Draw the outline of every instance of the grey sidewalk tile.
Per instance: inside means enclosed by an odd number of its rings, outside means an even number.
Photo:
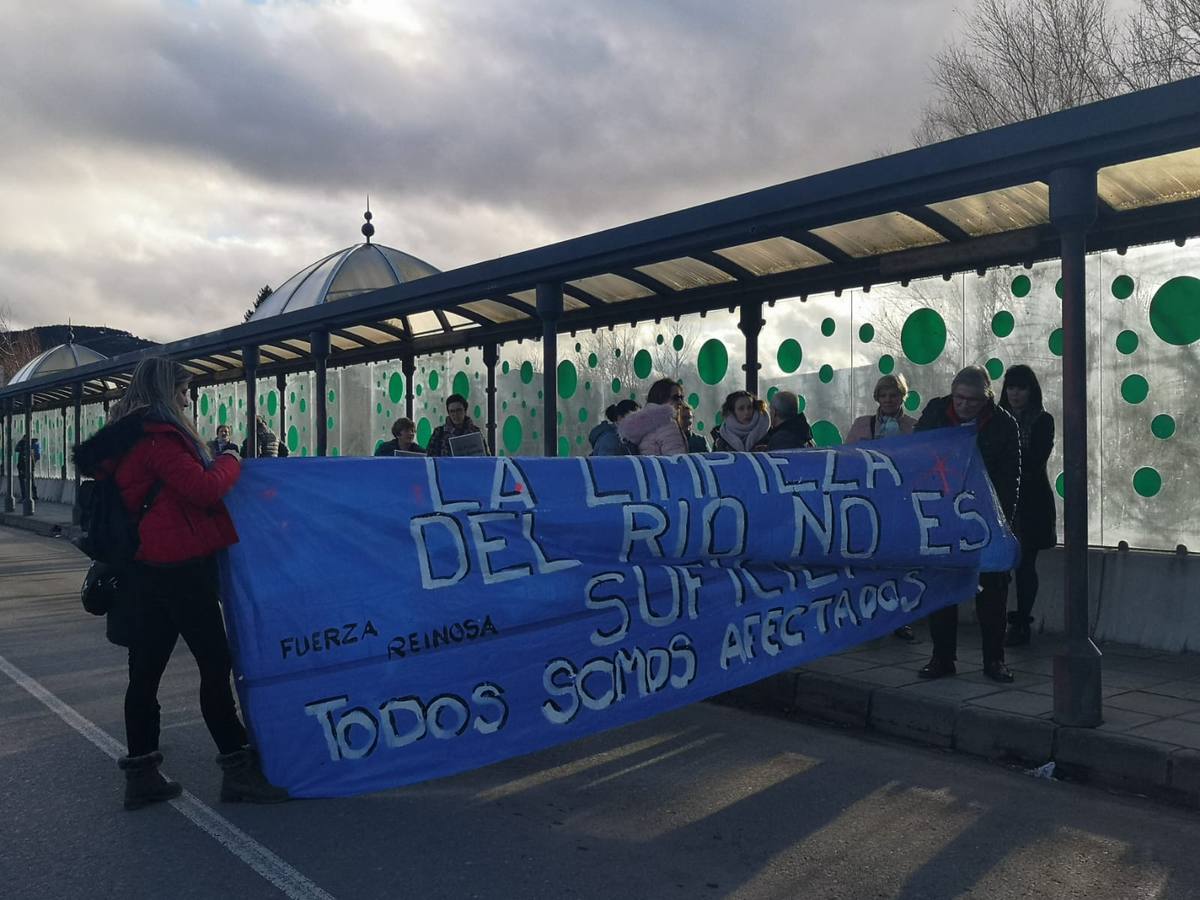
[[[916,684],[907,686],[904,690],[912,695],[942,699],[940,700],[963,702],[974,698],[1004,691],[1002,686],[990,681],[984,682],[969,680],[961,676],[930,680],[923,680]]]
[[[931,649],[930,645],[906,645],[902,647],[859,648],[852,652],[839,654],[839,658],[843,658],[858,661],[869,662],[876,665],[889,665],[909,662],[922,659],[929,654]]]
[[[1129,730],[1130,735],[1173,744],[1194,749],[1200,749],[1200,723],[1187,721],[1179,719],[1161,719],[1157,721]]]
[[[1053,679],[1046,676],[1014,671],[1015,681],[1011,684],[1000,684],[983,675],[982,669],[977,672],[972,672],[960,677],[966,680],[986,684],[1001,690],[1024,690],[1050,694],[1053,694]]]
[[[1094,729],[1061,726],[1056,730],[1054,755],[1056,761],[1069,774],[1143,793],[1153,793],[1168,787],[1168,760],[1175,747],[1169,744],[1123,734]]]
[[[1150,689],[1150,687],[1168,682],[1170,679],[1157,676],[1138,674],[1122,670],[1112,670],[1106,667],[1102,671],[1102,685],[1109,685],[1121,688],[1125,691]]]
[[[1132,658],[1152,659],[1163,655],[1165,651],[1156,649],[1139,647],[1135,645],[1112,642],[1102,642],[1097,645],[1103,654],[1115,656],[1124,656]]]
[[[1006,659],[1007,665],[1016,673],[1024,673],[1047,677],[1052,676],[1054,664],[1053,657],[1042,657],[1022,660]]]
[[[960,751],[989,758],[1016,758],[1026,763],[1041,764],[1051,758],[1056,727],[1053,723],[1040,719],[973,707],[967,707],[959,711],[956,724],[955,747]]]
[[[921,680],[917,673],[917,666],[891,666],[879,667],[846,673],[843,677],[852,680],[885,687],[900,687],[920,682]]]
[[[870,663],[849,659],[839,656],[828,656],[808,662],[800,670],[805,671],[827,674],[839,675],[863,670],[874,666]]]
[[[1177,680],[1189,673],[1189,668],[1181,662],[1158,659],[1147,660],[1137,659],[1115,659],[1105,658],[1104,663],[1106,671],[1145,677],[1153,677],[1162,681]]]
[[[1116,695],[1107,699],[1104,705],[1160,717],[1170,717],[1192,712],[1200,711],[1200,702],[1185,700],[1146,691],[1132,691]]]
[[[1180,680],[1153,685],[1145,690],[1149,692],[1185,700],[1192,700],[1200,702],[1200,681]]]
[[[1187,721],[1200,722],[1200,712],[1196,712],[1194,713],[1186,713],[1178,717],[1181,719]]]
[[[969,705],[982,707],[1032,717],[1037,717],[1053,711],[1053,698],[1047,695],[1016,690],[1009,690],[976,698],[969,701]]]
[[[957,703],[922,697],[913,692],[894,689],[878,689],[872,696],[869,726],[883,732],[927,744],[948,748],[953,746],[956,720],[959,708]]]
[[[1102,711],[1103,723],[1098,727],[1102,730],[1114,732],[1126,732],[1133,728],[1157,721],[1158,717],[1143,713],[1134,712],[1109,706],[1105,706]]]

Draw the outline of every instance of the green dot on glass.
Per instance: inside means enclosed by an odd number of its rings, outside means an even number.
[[[1054,356],[1059,357],[1063,356],[1064,342],[1063,328],[1056,328],[1051,333],[1048,339],[1048,347],[1050,351]]]
[[[1005,367],[1001,360],[994,357],[987,360],[985,367],[991,379],[998,380],[1003,374]]]
[[[820,382],[827,384],[833,380],[834,375],[834,371],[831,365],[825,364],[820,367],[818,375]]]
[[[1162,488],[1162,479],[1160,473],[1152,467],[1141,467],[1134,473],[1132,481],[1135,492],[1140,496],[1148,498],[1157,495]]]
[[[918,391],[910,390],[905,397],[904,404],[907,409],[911,411],[915,411],[920,407],[922,398]]]
[[[1006,310],[1001,310],[994,315],[991,322],[991,328],[993,333],[998,337],[1004,338],[1011,334],[1013,330],[1015,322],[1012,313]]]
[[[883,374],[890,374],[894,371],[895,365],[895,361],[893,356],[889,354],[883,354],[880,359],[878,365],[879,371]]]
[[[869,323],[864,323],[859,330],[859,338],[861,343],[868,343],[872,341],[875,335],[875,328]]]
[[[1023,298],[1029,294],[1031,289],[1031,279],[1026,275],[1022,274],[1015,277],[1011,283],[1010,289],[1013,295],[1019,298]]]
[[[826,317],[822,322],[820,327],[823,335],[827,337],[831,336],[835,333],[836,327],[836,321],[831,317]]]
[[[1176,428],[1176,423],[1174,418],[1167,414],[1161,414],[1154,417],[1151,423],[1151,430],[1153,435],[1158,438],[1164,440],[1168,439],[1174,435]]]
[[[783,341],[780,345],[777,352],[777,362],[782,371],[789,374],[795,372],[801,364],[803,355],[801,345],[795,340],[790,338]]]
[[[1123,330],[1116,338],[1115,345],[1119,352],[1126,355],[1132,354],[1137,348],[1139,344],[1139,339],[1136,333],[1131,330]]]
[[[1129,275],[1119,275],[1111,282],[1111,293],[1116,299],[1123,300],[1127,299],[1132,295],[1134,288],[1134,281]]]
[[[1138,404],[1145,400],[1148,395],[1149,387],[1147,380],[1139,374],[1134,373],[1128,376],[1122,381],[1120,390],[1122,398],[1130,404]]]

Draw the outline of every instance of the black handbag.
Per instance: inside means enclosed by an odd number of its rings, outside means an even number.
[[[83,607],[88,613],[97,616],[107,615],[117,602],[118,594],[121,589],[121,570],[106,563],[94,561],[88,569],[81,590],[81,599]]]

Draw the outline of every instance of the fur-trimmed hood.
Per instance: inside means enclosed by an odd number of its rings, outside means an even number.
[[[104,477],[111,473],[117,461],[133,448],[145,433],[147,425],[160,425],[164,424],[145,419],[141,413],[133,413],[116,421],[103,426],[98,432],[73,449],[72,458],[77,468],[86,477]]]

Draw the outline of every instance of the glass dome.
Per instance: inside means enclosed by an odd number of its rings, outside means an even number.
[[[436,268],[407,253],[368,241],[336,252],[315,262],[293,276],[266,298],[249,318],[254,321],[292,311],[311,307],[363,293],[399,285],[441,272]]]
[[[107,357],[83,345],[68,343],[59,345],[45,351],[24,365],[12,378],[9,383],[14,384],[65,371],[98,361],[107,359]]]

